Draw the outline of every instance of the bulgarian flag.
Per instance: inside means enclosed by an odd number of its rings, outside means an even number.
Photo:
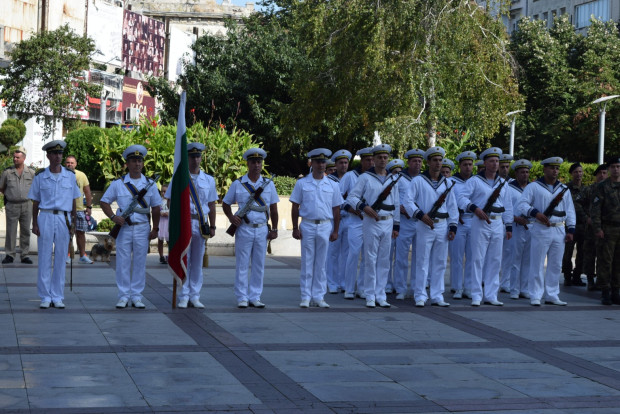
[[[186,93],[184,90],[181,95],[177,127],[174,162],[174,170],[171,185],[171,192],[169,216],[169,250],[168,265],[176,280],[182,285],[186,279],[187,273],[187,257],[192,233],[190,209],[190,194],[186,131],[185,116]]]

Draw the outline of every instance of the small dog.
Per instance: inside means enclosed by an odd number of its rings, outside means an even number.
[[[90,258],[93,262],[97,261],[97,258],[100,258],[102,263],[105,261],[110,262],[110,255],[115,246],[115,242],[114,238],[110,237],[105,237],[103,243],[98,243],[93,246],[90,253]]]

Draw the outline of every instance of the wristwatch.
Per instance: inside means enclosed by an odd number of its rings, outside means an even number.
[[[215,230],[216,228],[216,226],[210,226],[210,230],[211,229]]]
[[[87,205],[86,208],[91,209],[92,209],[92,205]]]

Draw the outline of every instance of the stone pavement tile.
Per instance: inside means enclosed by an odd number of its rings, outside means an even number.
[[[538,360],[513,350],[504,348],[496,348],[492,349],[434,349],[429,351],[444,357],[453,362],[461,364],[499,363],[532,362],[539,362]]]
[[[58,346],[107,346],[108,342],[89,314],[73,313],[57,309],[50,309],[26,313],[13,313],[19,346],[41,346],[45,347]]]
[[[374,314],[370,312],[356,314],[357,317],[373,326],[379,327],[390,333],[399,337],[406,341],[422,342],[435,341],[458,342],[486,342],[485,340],[428,318],[420,315],[409,312],[399,312],[395,311],[382,314]],[[376,341],[381,341],[377,337]]]
[[[550,379],[554,381],[561,381],[568,378],[573,378],[574,374],[568,372],[549,364],[540,362],[524,363],[515,362],[517,363],[503,363],[481,364],[469,364],[468,367],[473,371],[488,378],[500,380],[505,379]]]
[[[107,313],[102,313],[90,314],[110,345],[196,345],[195,341],[172,322],[163,314],[131,308],[128,308]]]
[[[259,404],[262,402],[257,398],[246,388],[242,384],[210,385],[189,381],[179,385],[175,385],[171,383],[161,386],[145,386],[138,383],[139,389],[149,406],[178,406],[202,404],[206,405],[217,404]]]
[[[323,402],[341,401],[418,401],[422,399],[417,393],[400,384],[393,382],[357,381],[355,382],[336,382],[326,383],[322,382],[302,383],[303,387]],[[365,378],[358,378],[361,380]]]
[[[128,406],[145,406],[144,400],[125,369],[115,354],[21,354],[29,401],[33,408],[123,407]]]
[[[620,371],[620,347],[597,347],[593,346],[591,347],[559,347],[558,350],[601,365]]]
[[[388,352],[377,352],[377,350],[351,350],[345,351],[350,355],[365,364],[373,366],[379,366],[386,365],[395,366],[399,365],[404,366],[410,366],[414,364],[451,364],[454,362],[429,350],[407,349],[395,349]]]
[[[528,396],[541,398],[548,397],[563,397],[586,396],[616,396],[620,395],[620,391],[605,386],[588,379],[571,377],[567,377],[561,378],[555,378],[551,381],[549,378],[509,379],[498,379],[498,381]]]
[[[17,339],[13,316],[10,314],[0,314],[0,347],[11,347],[17,345]]]
[[[524,394],[512,388],[494,380],[485,378],[444,378],[439,379],[422,381],[400,381],[399,383],[426,399],[435,400],[466,399],[482,399],[486,400],[491,399],[520,398],[526,397]]]
[[[216,323],[236,337],[249,344],[270,343],[317,343],[324,342],[318,335],[304,330],[300,330],[297,324],[288,320],[282,314],[266,313],[251,313],[246,312],[244,317],[240,319],[238,313],[214,313],[209,316]]]
[[[462,380],[485,379],[483,375],[477,373],[468,366],[463,366],[455,364],[436,364],[419,364],[394,366],[384,365],[373,367],[387,377],[397,382],[420,383],[424,383],[429,381],[444,380],[448,382]]]
[[[539,313],[530,311],[526,312],[514,311],[504,312],[487,312],[463,313],[462,316],[524,338],[534,341],[567,341],[620,340],[620,318],[606,319],[604,311],[599,312],[595,311],[583,312],[578,316],[579,322],[574,320],[573,315],[577,316],[581,312],[552,311],[544,311]]]
[[[353,382],[362,378],[366,382],[390,382],[389,378],[381,374],[376,370],[363,364],[343,351],[324,351],[314,350],[309,356],[307,351],[264,351],[259,353],[276,367],[295,381],[301,383]]]
[[[28,410],[29,408],[28,397],[26,388],[0,388],[0,410]],[[20,373],[21,376],[21,370]]]
[[[105,286],[98,286],[95,288],[87,285],[74,286],[73,294],[82,307],[89,311],[105,310],[109,311],[116,310],[115,306],[118,301],[118,290],[115,283]],[[72,302],[67,302],[68,309],[73,309]],[[69,297],[66,293],[65,297]]]

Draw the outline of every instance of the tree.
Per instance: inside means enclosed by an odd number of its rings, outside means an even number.
[[[369,2],[358,0],[317,0],[309,2],[298,2],[291,0],[281,6],[290,10],[300,42],[309,57],[304,66],[298,66],[292,87],[293,102],[284,109],[283,116],[286,132],[308,142],[313,140],[317,133],[333,140],[335,146],[353,147],[356,141],[369,140],[376,128],[383,133],[384,140],[402,151],[414,145],[434,145],[439,130],[470,130],[473,147],[483,145],[498,131],[505,113],[520,105],[512,58],[507,48],[508,42],[502,23],[468,0],[420,0]]]
[[[0,81],[0,98],[5,100],[10,111],[24,120],[32,116],[44,124],[44,138],[52,135],[57,121],[74,118],[76,114],[87,103],[87,95],[99,96],[99,87],[88,83],[84,78],[84,71],[89,68],[90,56],[95,50],[94,42],[90,39],[75,34],[67,24],[53,31],[37,33],[30,38],[17,44],[10,53],[11,61],[9,66],[0,70],[0,75],[4,76]]]
[[[14,119],[14,118],[10,118],[5,120],[0,127],[0,143],[8,149],[24,138],[26,133],[26,127],[22,120]]]
[[[519,74],[520,91],[526,98],[525,112],[517,118],[517,152],[519,156],[538,159],[556,155],[560,155],[568,159],[592,162],[596,160],[598,135],[598,110],[590,103],[599,97],[616,93],[620,88],[620,38],[615,24],[593,20],[586,36],[578,35],[566,15],[554,19],[554,25],[548,31],[543,21],[522,20],[513,35],[511,48],[520,67]],[[609,105],[606,137],[608,153],[620,144],[618,131],[620,108],[616,105]]]

